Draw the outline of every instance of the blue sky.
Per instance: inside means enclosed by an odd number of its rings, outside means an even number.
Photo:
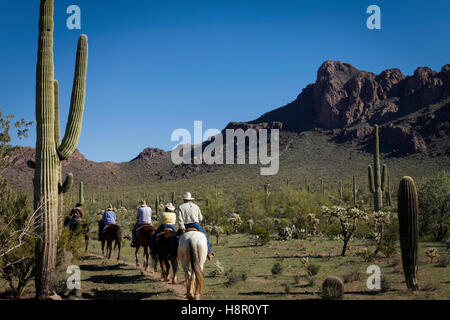
[[[147,0],[55,0],[55,78],[60,81],[61,127],[64,132],[69,108],[77,39],[81,32],[89,36],[89,59],[85,113],[79,149],[88,159],[96,161],[129,161],[147,146],[170,150],[176,143],[169,140],[173,129],[185,128],[193,132],[193,120],[203,120],[203,128],[223,128],[231,121],[249,121],[264,113],[292,101],[307,84],[315,81],[317,69],[327,59],[345,61],[360,69],[378,73],[387,68],[398,67],[408,76],[419,66],[428,66],[437,71],[450,61],[449,21],[450,1],[326,1],[164,0],[157,1]],[[12,113],[27,120],[35,120],[35,72],[37,48],[39,0],[0,1],[0,105],[3,113]],[[73,3],[81,8],[81,30],[69,30],[66,26],[66,8]],[[366,8],[373,3],[381,7],[381,30],[368,30]],[[14,142],[23,145],[35,146],[35,126],[32,126],[29,139]]]

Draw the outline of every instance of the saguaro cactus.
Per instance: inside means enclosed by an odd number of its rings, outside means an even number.
[[[401,180],[398,192],[398,216],[399,220],[400,242],[403,267],[407,287],[411,290],[419,290],[416,274],[417,276],[418,248],[418,199],[416,187],[414,181],[411,177],[405,176]]]
[[[353,178],[353,190],[352,188],[353,195],[353,199],[355,209],[357,206],[357,194],[358,190],[357,188],[356,179],[354,175]]]
[[[59,113],[57,102],[55,98],[55,89],[53,51],[53,38],[54,24],[53,20],[54,6],[54,0],[40,0],[40,7],[38,49],[36,75],[36,121],[37,125],[34,185],[34,208],[40,212],[40,238],[36,245],[36,267],[35,276],[36,298],[41,299],[48,299],[54,294],[55,267],[57,247],[58,227],[58,211],[59,203],[58,194],[67,190],[71,186],[72,175],[67,176],[65,183],[61,183],[61,161],[67,159],[75,150],[80,136],[84,109],[85,93],[85,84],[87,64],[88,43],[86,35],[79,36],[74,81],[68,122],[62,144],[59,143],[59,121],[56,117]]]
[[[84,185],[82,181],[80,182],[79,193],[79,200],[78,202],[83,205],[84,205]]]
[[[339,181],[338,186],[339,200],[342,200],[343,198],[343,188],[342,181]]]
[[[379,132],[378,125],[375,125],[374,134],[374,158],[373,165],[373,169],[371,165],[368,166],[368,175],[369,187],[370,191],[373,195],[374,205],[374,211],[380,211],[382,208],[382,195],[385,189],[386,183],[387,170],[387,166],[383,164],[382,173],[380,166],[379,140]]]
[[[387,177],[386,195],[386,205],[390,207],[391,206],[392,206],[391,190],[390,183],[390,176]]]

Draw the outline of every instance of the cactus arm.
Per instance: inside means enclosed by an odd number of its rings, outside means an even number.
[[[69,173],[64,182],[62,185],[59,185],[59,193],[65,193],[69,192],[73,185],[73,174],[71,173]]]
[[[384,164],[382,169],[381,190],[384,192],[386,190],[387,174],[387,166],[388,165]]]
[[[65,160],[75,151],[81,132],[85,101],[86,75],[87,71],[88,51],[88,40],[86,35],[81,35],[79,39],[78,44],[76,60],[75,73],[72,91],[71,103],[68,122],[66,128],[65,134],[61,144],[58,148],[58,155],[61,160]]]
[[[368,175],[369,185],[369,189],[372,194],[375,193],[375,188],[373,174],[373,170],[371,165],[368,165]]]
[[[59,120],[60,122],[59,107],[59,84],[57,80],[54,80],[54,108],[55,116],[54,123],[55,143],[56,147],[59,147],[60,143],[60,127]]]

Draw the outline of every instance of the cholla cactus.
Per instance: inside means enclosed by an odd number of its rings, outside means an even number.
[[[432,264],[433,262],[433,260],[436,256],[437,258],[437,249],[433,247],[434,248],[431,248],[425,251],[426,255],[430,258]]]
[[[374,236],[377,242],[377,248],[374,253],[377,254],[383,242],[384,234],[384,226],[391,223],[391,213],[389,212],[377,211],[372,213],[372,219],[373,217],[375,231],[374,232]]]
[[[237,233],[238,229],[242,224],[242,221],[238,213],[232,213],[230,218],[228,220],[233,227],[233,232],[236,233]]]
[[[279,232],[278,237],[279,240],[290,240],[294,238],[298,238],[299,236],[299,231],[294,224],[290,227],[286,227],[282,230]]]
[[[340,223],[341,229],[341,233],[344,244],[341,256],[345,256],[345,254],[348,242],[351,240],[353,234],[357,228],[357,220],[368,220],[368,216],[366,212],[356,208],[348,208],[340,206],[334,206],[330,208],[322,205],[322,214],[328,216],[330,223],[332,220],[336,220]]]
[[[218,259],[214,264],[214,268],[210,273],[210,275],[214,277],[217,276],[222,275],[224,272],[224,268]]]

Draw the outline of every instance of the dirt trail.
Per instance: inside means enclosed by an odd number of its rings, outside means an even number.
[[[110,259],[111,262],[117,261],[117,263],[122,263],[132,267],[141,270],[142,274],[152,279],[152,280],[156,280],[160,282],[163,286],[169,289],[173,290],[178,299],[182,300],[186,300],[186,288],[184,283],[185,281],[181,281],[176,284],[172,284],[171,282],[167,282],[161,279],[161,271],[154,272],[150,265],[149,267],[149,271],[145,271],[142,266],[136,267],[136,264],[137,263],[121,259],[120,260]],[[88,252],[89,255],[102,259],[107,259],[103,255],[91,252]],[[181,275],[177,274],[177,278]],[[185,278],[183,273],[182,277]],[[159,270],[159,265],[158,268]]]

